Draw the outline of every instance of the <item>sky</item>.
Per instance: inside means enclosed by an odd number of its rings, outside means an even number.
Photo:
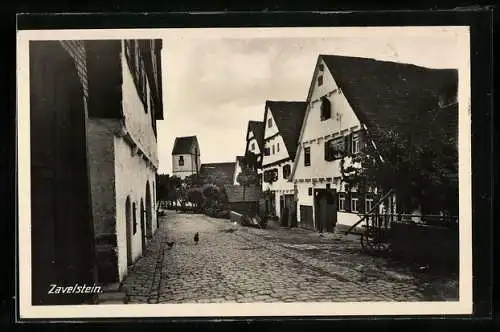
[[[365,57],[413,64],[433,68],[458,68],[460,58],[456,35],[446,29],[424,33],[403,33],[401,29],[393,28],[392,32],[377,33],[358,29],[357,33],[344,33],[338,28],[327,28],[324,33],[309,35],[302,33],[279,35],[275,30],[270,32],[245,29],[250,32],[230,34],[219,29],[207,31],[202,29],[186,29],[164,34],[162,56],[164,107],[164,120],[157,122],[158,138],[159,173],[168,175],[171,171],[171,153],[175,137],[197,135],[200,147],[202,163],[234,161],[236,156],[244,153],[247,125],[249,120],[263,121],[265,100],[281,100],[298,101],[306,99],[318,55],[327,54]]]

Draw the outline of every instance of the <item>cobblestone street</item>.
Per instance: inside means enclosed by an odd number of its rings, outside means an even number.
[[[129,303],[181,303],[250,302],[300,302],[417,301],[458,300],[458,282],[451,280],[434,280],[410,269],[392,264],[387,259],[369,256],[361,251],[358,237],[329,234],[320,237],[318,233],[300,229],[254,229],[233,224],[227,220],[210,218],[204,215],[185,214],[169,211],[166,217],[162,217],[161,224],[144,257],[140,258],[131,269],[122,286],[129,298]],[[195,245],[193,237],[197,231],[200,236],[199,244]],[[170,249],[166,241],[175,241],[175,245]]]

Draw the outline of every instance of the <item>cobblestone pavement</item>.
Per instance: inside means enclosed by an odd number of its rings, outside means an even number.
[[[329,234],[322,237],[317,233],[296,228],[290,229],[277,228],[264,230],[239,226],[223,219],[216,219],[201,215],[177,213],[169,211],[146,252],[133,266],[122,285],[129,298],[129,303],[148,303],[291,302],[409,301],[458,300],[458,282],[451,280],[431,280],[400,266],[394,266],[386,259],[362,254],[358,237]],[[200,236],[199,245],[195,244],[193,238],[197,231]],[[176,241],[172,248],[167,247],[166,241]],[[445,292],[441,289],[452,289]]]

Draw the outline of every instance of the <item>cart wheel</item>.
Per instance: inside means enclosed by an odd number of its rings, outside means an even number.
[[[376,238],[376,231],[373,229],[367,229],[361,236],[361,244],[363,249],[368,251],[372,251],[375,250],[374,246],[374,242]]]

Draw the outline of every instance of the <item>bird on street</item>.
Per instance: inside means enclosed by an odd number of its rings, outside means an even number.
[[[199,239],[199,235],[198,232],[197,232],[194,237],[195,244],[198,244]]]

